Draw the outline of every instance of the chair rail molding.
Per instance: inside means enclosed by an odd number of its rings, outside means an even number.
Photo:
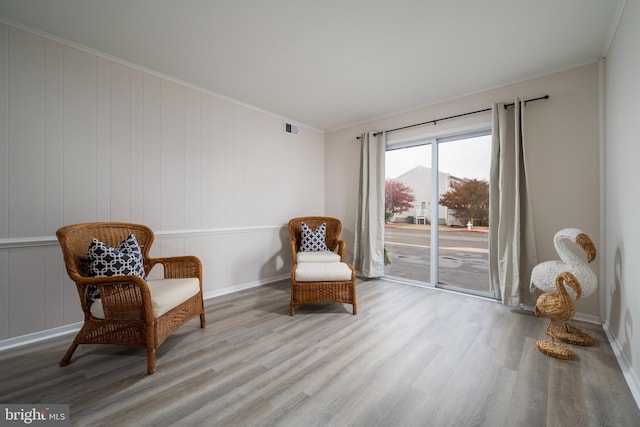
[[[171,237],[187,237],[211,235],[248,233],[286,230],[286,225],[269,225],[267,226],[231,227],[227,228],[194,229],[174,230],[154,231],[156,238]],[[53,236],[34,236],[30,237],[0,238],[0,249],[47,246],[58,245],[57,237]]]

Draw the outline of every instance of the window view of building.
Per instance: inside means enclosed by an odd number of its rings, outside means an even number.
[[[389,261],[385,268],[385,274],[389,277],[427,286],[434,286],[487,296],[489,291],[488,256],[488,184],[491,138],[488,134],[439,140],[429,140],[421,144],[387,151],[386,159],[385,248]],[[437,162],[433,161],[434,144],[436,144]]]
[[[427,208],[430,206],[432,182],[432,168],[419,165],[393,179],[393,180],[404,184],[411,189],[412,189],[415,201],[410,209],[394,215],[391,221],[396,223],[403,222],[420,224],[432,223],[432,217],[431,210]],[[444,172],[438,172],[438,179],[439,197],[452,189],[452,183],[461,182],[464,180]],[[444,206],[440,206],[438,210],[438,223],[445,225],[464,225]]]

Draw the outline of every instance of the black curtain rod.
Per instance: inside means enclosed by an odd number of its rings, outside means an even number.
[[[388,130],[385,132],[391,132],[424,125],[432,123],[435,125],[438,122],[451,119],[479,113],[491,111],[493,108],[488,108],[465,113],[455,115],[442,118],[419,123],[405,126]],[[544,100],[549,99],[549,94],[541,97],[525,100],[525,104],[529,102],[540,100]],[[504,105],[505,109],[509,107],[514,105],[514,103],[509,103]],[[377,132],[373,134],[374,137],[378,135],[383,132]],[[359,135],[357,138],[358,139],[362,138]]]

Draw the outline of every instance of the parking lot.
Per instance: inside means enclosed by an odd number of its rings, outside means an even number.
[[[488,295],[489,291],[488,246],[488,228],[477,228],[471,229],[439,226],[439,248],[438,252],[439,286]],[[430,282],[431,254],[431,225],[401,224],[387,224],[385,228],[385,246],[391,264],[385,267],[385,275],[425,283]]]

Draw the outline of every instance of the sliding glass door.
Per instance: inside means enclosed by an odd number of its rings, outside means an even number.
[[[385,267],[385,275],[420,284],[430,283],[431,253],[431,178],[432,158],[431,145],[424,142],[419,145],[386,151],[385,160],[385,249],[388,261]]]
[[[386,203],[385,248],[389,262],[385,268],[385,276],[425,286],[435,286],[482,295],[489,295],[488,254],[488,183],[490,164],[490,131],[478,132],[424,140],[407,145],[394,146],[386,153]]]

